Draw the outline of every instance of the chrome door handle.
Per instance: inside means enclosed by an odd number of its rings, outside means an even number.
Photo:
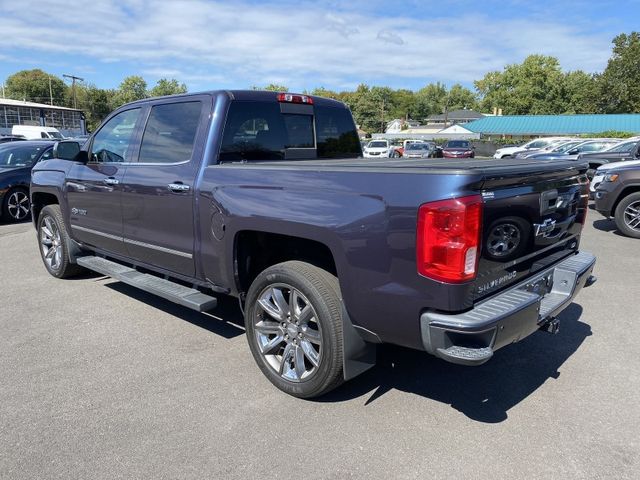
[[[119,184],[119,180],[112,177],[108,177],[103,180],[103,184],[104,183],[108,185],[115,185]]]
[[[185,192],[190,190],[190,186],[185,184],[179,183],[171,183],[167,185],[169,189],[174,192]]]

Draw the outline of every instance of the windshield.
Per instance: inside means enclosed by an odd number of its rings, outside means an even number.
[[[625,142],[623,143],[614,145],[614,146],[606,150],[607,152],[624,153],[630,153],[633,149],[635,146],[637,142]]]
[[[557,147],[552,150],[554,152],[560,153],[564,153],[583,142],[568,142]]]
[[[387,147],[387,143],[383,141],[372,141],[374,142],[370,142],[368,146],[370,148],[385,148]]]
[[[469,142],[467,141],[448,141],[445,146],[445,148],[469,148],[470,146]]]
[[[50,138],[62,139],[64,138],[61,134],[60,132],[53,131],[51,132],[47,132]]]
[[[407,151],[412,150],[429,150],[430,148],[429,144],[423,143],[416,143],[414,144],[409,144],[406,149]]]
[[[43,145],[33,146],[29,146],[10,144],[12,145],[7,144],[0,146],[0,168],[28,167],[33,165],[39,158],[44,151],[50,147]]]

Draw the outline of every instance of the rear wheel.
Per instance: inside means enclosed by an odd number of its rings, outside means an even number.
[[[76,264],[70,262],[68,247],[70,240],[58,205],[48,205],[42,209],[38,220],[37,227],[38,238],[41,256],[45,267],[50,274],[57,278],[67,278],[78,274],[84,270]]]
[[[248,343],[255,360],[263,373],[276,387],[288,394],[302,398],[310,398],[323,395],[341,384],[343,380],[342,361],[343,356],[342,341],[342,309],[337,278],[326,271],[304,262],[291,261],[271,266],[259,274],[250,287],[245,304],[245,323]]]
[[[634,238],[640,238],[640,191],[626,196],[619,203],[616,208],[614,216],[616,225],[621,232],[625,235]]]
[[[5,195],[2,207],[2,217],[12,222],[20,222],[26,220],[30,214],[30,204],[28,191],[21,188],[14,188],[5,194]]]

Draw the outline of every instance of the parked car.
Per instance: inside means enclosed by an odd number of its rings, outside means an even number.
[[[393,156],[393,148],[391,144],[388,140],[373,140],[368,143],[364,149],[363,153],[365,158],[372,158],[389,157]]]
[[[570,150],[574,147],[584,142],[584,139],[577,140],[573,140],[569,141],[563,140],[556,143],[553,143],[543,148],[538,149],[524,150],[519,152],[515,154],[515,158],[527,158],[538,157],[543,156],[548,153],[558,153],[563,154]]]
[[[588,140],[570,149],[563,153],[547,153],[535,156],[539,159],[554,159],[561,158],[564,160],[576,160],[582,153],[599,152],[608,149],[618,144],[620,140],[610,139],[600,139],[596,140]]]
[[[583,152],[577,157],[582,161],[587,161],[589,165],[589,169],[587,173],[590,179],[594,177],[597,168],[608,163],[623,161],[635,160],[640,159],[640,138],[633,138],[621,142],[603,151],[590,153]]]
[[[594,196],[596,190],[598,186],[604,179],[607,173],[612,169],[625,166],[631,166],[640,165],[640,159],[636,160],[631,160],[609,163],[604,164],[597,168],[593,177],[590,183],[590,188],[591,196]]]
[[[436,156],[435,144],[431,143],[423,142],[421,143],[410,143],[406,148],[403,155],[406,158],[431,158]]]
[[[12,135],[19,135],[29,140],[46,139],[64,139],[63,135],[55,127],[51,127],[24,125],[14,125],[12,128]]]
[[[510,158],[516,154],[524,150],[536,150],[557,142],[571,140],[571,138],[565,137],[547,137],[545,138],[538,138],[530,141],[520,146],[512,147],[504,147],[497,149],[493,157],[497,159]]]
[[[31,170],[37,162],[51,158],[54,141],[20,141],[0,144],[0,193],[1,217],[4,221],[17,222],[27,219],[30,213],[29,188],[31,177]]]
[[[0,136],[0,144],[11,142],[20,141],[26,140],[23,136],[9,135],[5,136]]]
[[[479,365],[491,359],[493,352],[538,330],[557,331],[557,314],[569,305],[580,289],[593,283],[594,256],[578,251],[588,195],[584,165],[579,162],[477,162],[469,159],[451,160],[363,158],[350,109],[335,100],[290,93],[247,91],[219,91],[141,100],[115,110],[82,148],[65,140],[55,145],[54,159],[37,163],[32,176],[32,208],[43,267],[55,278],[70,277],[86,267],[200,312],[214,308],[219,294],[238,296],[244,309],[247,342],[259,368],[275,386],[292,395],[306,398],[318,396],[375,365],[375,345],[385,342],[419,349],[456,364]],[[483,247],[486,235],[501,221],[522,225],[521,241],[488,258]]]
[[[442,153],[444,158],[475,158],[475,153],[474,148],[470,142],[466,140],[449,140],[443,145],[442,149]]]
[[[634,238],[640,238],[640,166],[633,161],[608,170],[603,179],[597,186],[595,194],[595,209],[607,218],[614,218],[617,228],[622,234]]]

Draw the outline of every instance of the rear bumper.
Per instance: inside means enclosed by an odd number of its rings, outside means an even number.
[[[596,279],[592,274],[596,259],[591,253],[580,252],[541,272],[504,292],[476,305],[472,310],[459,314],[445,314],[433,312],[423,313],[420,318],[422,341],[425,348],[428,352],[450,362],[465,365],[479,365],[488,361],[497,349],[520,340],[540,329],[544,329],[555,332],[557,328],[556,316],[568,306],[581,289],[594,283]]]

